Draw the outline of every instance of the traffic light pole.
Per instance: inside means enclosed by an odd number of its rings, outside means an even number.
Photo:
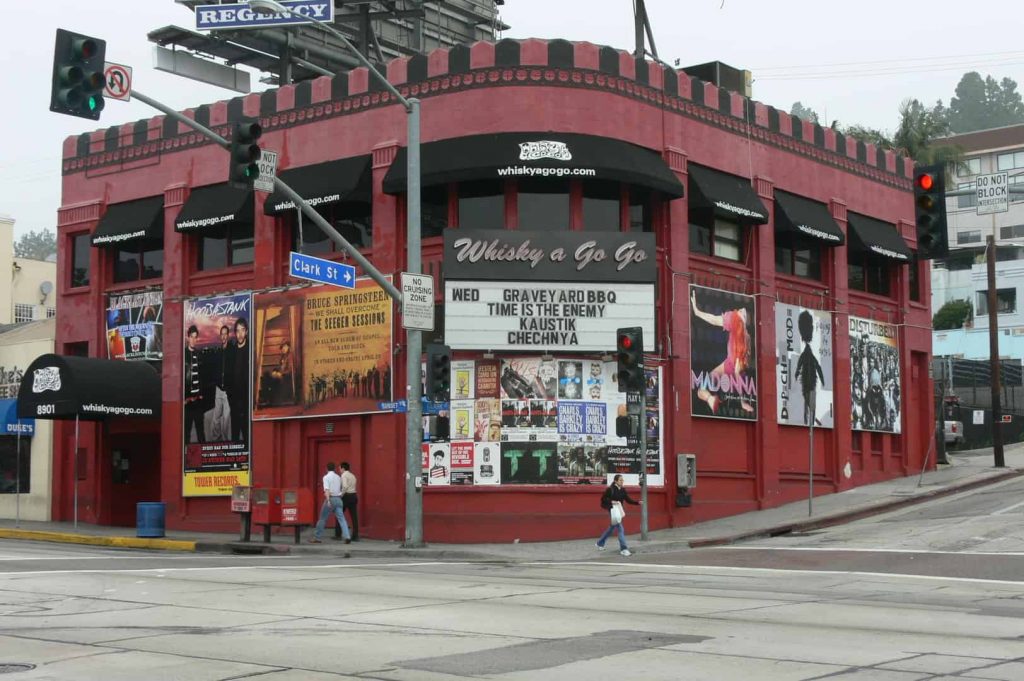
[[[647,429],[646,424],[647,420],[646,407],[646,373],[644,370],[644,385],[640,392],[639,400],[640,404],[640,468],[641,504],[641,541],[648,541],[648,506],[647,501],[648,495],[647,444]]]
[[[992,431],[994,462],[995,467],[1000,468],[1005,466],[1002,436],[1000,382],[1000,371],[1001,365],[999,354],[998,318],[996,280],[996,260],[997,252],[994,235],[988,235],[987,240],[986,258],[987,264],[987,298],[989,323],[992,422]]]

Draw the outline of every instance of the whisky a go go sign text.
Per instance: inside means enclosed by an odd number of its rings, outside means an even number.
[[[653,350],[654,326],[655,243],[652,234],[609,233],[603,234],[453,230],[445,233],[444,269],[445,275],[445,341],[453,349],[514,350],[548,350],[603,352],[615,349],[617,327],[638,326],[643,327],[646,350]]]

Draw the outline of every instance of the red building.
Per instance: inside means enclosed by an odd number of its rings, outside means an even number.
[[[386,75],[404,94],[422,99],[424,271],[436,277],[439,303],[444,301],[444,232],[490,229],[566,234],[567,243],[635,236],[655,244],[649,283],[653,296],[649,364],[660,370],[651,432],[658,444],[649,502],[650,526],[655,530],[805,499],[809,472],[808,444],[813,436],[815,492],[830,493],[920,470],[933,434],[928,277],[915,259],[910,160],[673,70],[607,47],[556,40],[502,40],[391,61]],[[287,275],[291,249],[342,259],[333,244],[276,197],[227,189],[225,151],[183,125],[160,116],[67,139],[63,149],[63,199],[59,210],[58,354],[150,359],[162,375],[162,415],[157,419],[108,418],[80,425],[79,518],[103,524],[133,524],[135,502],[163,500],[169,528],[231,530],[237,526],[225,496],[203,496],[249,477],[245,457],[216,459],[228,473],[189,488],[183,473],[206,465],[182,440],[197,438],[204,414],[189,414],[195,367],[187,337],[197,298],[213,295],[223,305],[252,291],[270,307],[254,304],[252,372],[251,481],[257,485],[317,487],[325,461],[348,460],[359,479],[361,534],[374,538],[401,539],[404,525],[404,415],[378,411],[377,403],[404,397],[404,337],[397,312],[386,312],[393,339],[368,369],[369,383],[344,370],[322,379],[303,367],[312,350],[284,347],[307,318],[273,302],[276,290],[300,283]],[[279,152],[278,172],[384,272],[398,274],[405,264],[404,110],[360,68],[351,72],[195,108],[185,114],[223,134],[241,117],[258,117],[265,131],[260,146]],[[454,459],[445,485],[424,487],[424,534],[426,541],[544,540],[594,535],[604,521],[594,486],[621,466],[607,456],[613,438],[566,437],[561,425],[548,431],[556,474],[540,464],[523,483],[504,460],[502,485],[456,484]],[[454,358],[507,365],[509,358],[551,353],[559,364],[601,362],[601,352],[559,345],[542,335],[536,351],[472,344],[464,330]],[[59,423],[54,448],[54,519],[72,517],[74,422]],[[694,453],[699,482],[689,506],[677,506],[677,457]],[[359,388],[372,413],[319,415],[317,406]],[[200,343],[213,350],[218,322],[212,317],[210,334],[199,324]],[[570,399],[561,393],[546,409],[570,413]],[[530,401],[503,384],[498,399]],[[805,321],[817,331],[816,340],[800,343]],[[566,469],[579,442],[579,470]],[[443,338],[444,307],[438,307],[438,340]],[[229,327],[230,347],[246,343]],[[219,427],[208,411],[204,430]],[[482,332],[499,321],[480,319]]]

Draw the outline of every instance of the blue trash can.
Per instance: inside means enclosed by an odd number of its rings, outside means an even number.
[[[161,538],[165,536],[165,503],[161,502],[141,502],[137,504],[137,537],[142,538]]]

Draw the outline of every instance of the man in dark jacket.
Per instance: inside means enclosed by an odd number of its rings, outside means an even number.
[[[231,428],[230,441],[248,443],[249,433],[250,385],[250,347],[248,337],[248,325],[245,317],[239,317],[234,324],[235,339],[229,346],[225,360],[226,372],[226,390],[229,400]]]
[[[612,513],[613,509],[622,510],[622,503],[625,502],[634,505],[640,505],[638,501],[631,499],[623,486],[623,479],[621,474],[616,474],[611,485],[606,489],[601,498],[601,507]],[[611,517],[609,526],[598,540],[596,545],[599,550],[604,550],[606,540],[617,530],[621,556],[632,556],[625,539],[625,530],[621,520],[621,514],[617,523]]]

